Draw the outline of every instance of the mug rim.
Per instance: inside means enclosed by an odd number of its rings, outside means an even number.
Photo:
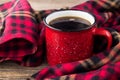
[[[94,15],[88,12],[80,10],[58,10],[60,11],[56,11],[49,14],[43,19],[43,21],[46,26],[47,27],[54,30],[61,31],[65,31],[51,26],[49,25],[50,21],[45,20],[50,16],[57,13],[68,11],[78,12],[82,12],[87,14],[91,16],[94,20],[91,24],[91,25],[88,26],[90,27],[83,28],[76,30],[67,30],[71,32],[74,31],[79,31],[88,29],[92,28],[95,24],[96,20]],[[57,17],[51,20],[51,21],[57,18],[61,18],[59,17]],[[79,16],[75,16],[73,17],[77,17]],[[68,31],[66,30],[65,30],[66,32]],[[63,16],[62,15],[62,17],[63,17]],[[65,15],[65,17],[66,17],[66,16]],[[89,20],[89,22],[90,22],[90,21]]]

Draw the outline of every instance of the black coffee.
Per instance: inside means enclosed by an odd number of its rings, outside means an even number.
[[[82,30],[87,29],[90,27],[91,23],[88,21],[82,18],[74,17],[59,17],[61,18],[57,18],[53,20],[49,23],[49,25],[58,30],[65,31],[78,31]]]

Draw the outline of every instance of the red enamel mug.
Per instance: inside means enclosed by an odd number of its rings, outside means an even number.
[[[75,61],[82,60],[86,59],[92,56],[94,52],[93,53],[94,43],[94,36],[99,35],[99,36],[103,36],[107,41],[107,49],[110,49],[112,41],[112,37],[109,31],[106,30],[102,28],[97,28],[95,25],[95,17],[89,13],[87,12],[75,10],[64,10],[62,11],[57,11],[50,14],[44,19],[45,28],[46,46],[46,52],[47,60],[50,65],[54,65],[58,64],[71,62]]]

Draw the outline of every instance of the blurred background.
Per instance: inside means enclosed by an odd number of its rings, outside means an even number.
[[[88,0],[28,0],[32,7],[36,10],[50,9],[56,8],[67,7],[71,7],[84,2]],[[0,3],[5,3],[3,2],[12,1],[10,0],[0,0]]]
[[[28,0],[34,9],[38,10],[45,9],[59,8],[64,7],[71,7],[84,2],[88,0]]]

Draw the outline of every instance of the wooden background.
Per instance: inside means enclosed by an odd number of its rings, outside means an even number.
[[[47,66],[47,64],[43,64],[37,67],[25,67],[18,65],[13,62],[2,62],[4,63],[0,63],[0,80],[28,80],[26,79],[30,77],[30,76],[38,71],[43,68]],[[87,0],[28,0],[31,5],[33,9],[37,10],[52,9],[56,9],[66,7],[71,7],[86,1]],[[3,3],[4,3],[11,0],[0,0],[0,4]]]

